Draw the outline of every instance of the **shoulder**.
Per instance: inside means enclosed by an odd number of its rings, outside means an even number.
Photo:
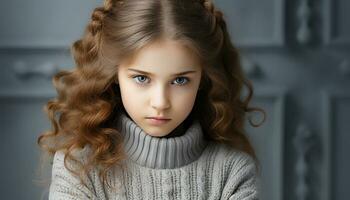
[[[56,151],[53,157],[52,162],[52,170],[53,176],[62,173],[70,173],[67,167],[72,170],[76,170],[80,171],[80,169],[81,165],[86,163],[88,156],[89,148],[90,147],[86,146],[85,147],[80,149],[76,149],[71,152],[71,156],[76,160],[72,160],[67,157],[67,159],[66,157],[68,151],[64,150],[60,150]]]
[[[226,180],[223,190],[223,195],[224,199],[242,199],[242,197],[248,197],[245,199],[258,199],[258,187],[260,178],[258,172],[257,164],[253,157],[247,153],[234,148],[224,144],[216,144],[218,151],[218,155],[225,159],[224,164],[226,171],[225,175],[227,179]]]
[[[258,165],[253,157],[247,153],[225,144],[221,143],[214,142],[210,141],[208,145],[206,154],[210,160],[214,160],[215,165],[219,166],[224,166],[226,173],[231,175],[231,177],[235,176],[239,176],[244,174],[257,175],[258,171]]]
[[[216,157],[221,157],[228,161],[229,161],[236,164],[236,165],[255,164],[255,161],[253,157],[247,153],[226,144],[211,141],[208,143],[208,147],[207,150],[216,154]]]
[[[94,191],[94,180],[90,174],[83,174],[81,168],[80,170],[81,165],[67,158],[65,163],[66,151],[64,150],[59,150],[55,152],[53,159],[52,170],[51,182],[50,187],[49,199],[60,199],[64,197],[68,199],[95,199],[96,195]],[[86,153],[86,149],[83,148],[72,152],[73,157],[79,162],[84,162]],[[71,172],[74,171],[75,173]]]
[[[83,148],[75,149],[72,151],[71,152],[71,156],[74,156],[72,157],[80,162],[84,162],[88,156],[88,155],[90,151],[90,147],[87,145]],[[54,163],[58,164],[63,162],[67,154],[67,150],[59,150],[57,151],[56,151],[53,157],[53,163]]]

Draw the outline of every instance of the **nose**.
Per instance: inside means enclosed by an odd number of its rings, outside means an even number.
[[[160,87],[155,88],[154,92],[151,95],[151,106],[158,111],[164,110],[169,108],[170,107],[170,103],[168,95],[167,88],[163,86],[158,86]]]

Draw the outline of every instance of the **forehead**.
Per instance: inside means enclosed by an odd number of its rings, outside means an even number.
[[[200,60],[198,57],[191,49],[179,42],[171,40],[163,40],[156,42],[152,43],[144,47],[133,55],[128,58],[124,60],[120,63],[120,67],[137,67],[151,70],[157,68],[165,68],[169,70],[174,69],[186,69],[190,68],[192,69],[196,69],[200,68]]]

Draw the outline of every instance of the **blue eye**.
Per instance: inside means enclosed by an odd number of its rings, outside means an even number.
[[[149,78],[143,75],[136,75],[132,77],[135,81],[136,79],[136,83],[142,85],[144,85],[145,84],[147,79],[149,79]],[[189,82],[189,78],[185,77],[177,77],[175,80],[175,82],[178,82],[175,84],[180,85],[184,85],[188,83]]]
[[[138,84],[143,84],[145,80],[146,78],[147,80],[147,77],[142,75],[137,75],[132,78],[135,79],[136,78]]]
[[[183,85],[187,83],[188,81],[189,83],[189,79],[185,77],[178,77],[174,80],[183,80],[177,83],[180,85]]]

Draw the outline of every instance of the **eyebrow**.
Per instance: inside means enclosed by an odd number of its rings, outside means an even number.
[[[149,72],[139,70],[130,68],[128,70],[137,72],[148,75],[152,76],[153,74]],[[194,73],[198,71],[194,71],[192,70],[190,71],[186,71],[174,74],[173,76],[183,75],[191,73]]]

